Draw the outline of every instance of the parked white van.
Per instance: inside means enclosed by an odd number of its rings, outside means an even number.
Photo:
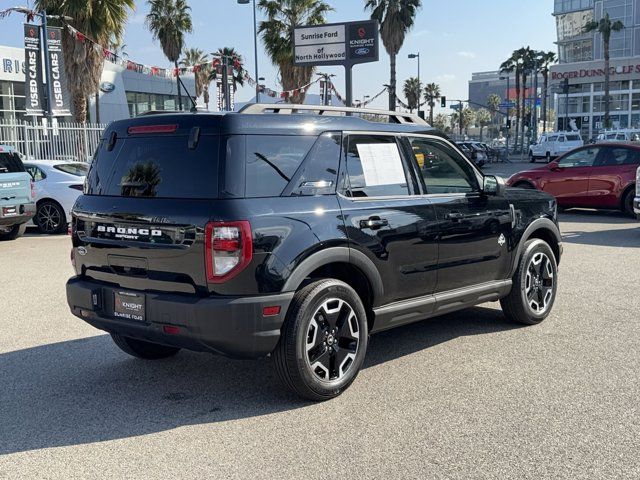
[[[626,129],[622,130],[613,130],[605,131],[599,134],[596,138],[596,143],[613,142],[640,142],[640,130],[634,129]]]
[[[549,163],[553,159],[575,148],[583,146],[584,143],[579,133],[573,132],[556,132],[541,135],[538,142],[532,144],[529,148],[529,161],[534,163],[536,159],[543,158]]]

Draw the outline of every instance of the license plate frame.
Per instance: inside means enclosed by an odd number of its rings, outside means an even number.
[[[118,319],[130,320],[137,322],[146,322],[146,297],[144,294],[124,291],[114,291],[113,294],[113,316]]]
[[[16,206],[3,206],[2,209],[2,215],[5,217],[13,216],[17,216],[19,212],[18,211],[18,207]]]

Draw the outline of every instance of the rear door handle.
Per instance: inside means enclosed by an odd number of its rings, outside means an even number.
[[[359,227],[360,225],[360,229],[367,229],[376,230],[389,225],[389,220],[378,217],[373,216],[366,220],[360,220]]]
[[[456,221],[462,219],[466,216],[462,213],[458,212],[451,212],[446,215],[446,217],[447,219]]]

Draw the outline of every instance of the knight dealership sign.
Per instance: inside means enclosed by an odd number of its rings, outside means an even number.
[[[365,21],[341,23],[299,27],[294,28],[294,64],[298,66],[317,65],[338,65],[351,66],[355,64],[378,61],[379,55],[379,44],[378,25],[377,21]]]
[[[37,25],[25,24],[24,29],[25,61],[25,83],[26,111],[27,115],[44,115],[45,95],[45,77],[51,83],[49,91],[52,97],[48,102],[48,109],[53,116],[71,116],[70,101],[66,72],[64,66],[64,59],[61,46],[62,40],[62,29],[55,27],[47,27],[46,37],[49,72],[44,72],[44,67],[41,37],[41,27]]]

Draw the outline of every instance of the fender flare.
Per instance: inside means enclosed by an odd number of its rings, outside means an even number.
[[[551,220],[547,218],[538,218],[531,223],[525,230],[521,237],[518,247],[513,258],[511,272],[511,278],[515,273],[526,241],[529,240],[534,232],[540,230],[544,230],[550,232],[554,237],[559,247],[560,252],[562,252],[562,238],[558,226]],[[558,258],[556,263],[560,263],[560,258]]]
[[[345,263],[350,264],[362,271],[368,280],[371,286],[373,297],[373,302],[382,296],[384,291],[382,279],[377,269],[372,261],[363,253],[357,250],[346,247],[331,247],[313,254],[300,263],[294,270],[285,283],[282,289],[283,292],[295,291],[303,282],[307,276],[320,267],[333,263]]]

